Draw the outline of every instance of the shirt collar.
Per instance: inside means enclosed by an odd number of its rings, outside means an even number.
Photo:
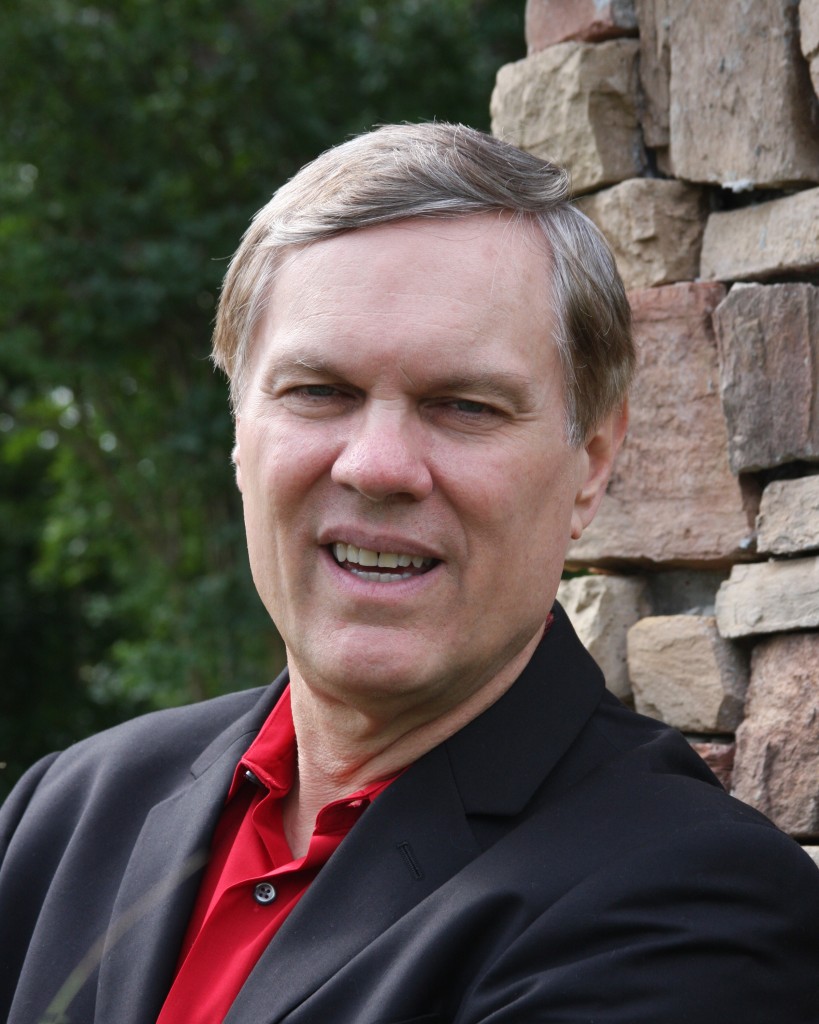
[[[289,683],[251,744],[237,765],[228,797],[232,797],[242,784],[248,781],[260,786],[277,797],[282,798],[292,787],[296,770],[296,740],[291,707]]]
[[[293,723],[290,688],[288,684],[272,711],[236,767],[228,797],[229,801],[243,784],[254,784],[266,790],[277,799],[284,797],[292,787],[297,769],[297,751],[295,729]],[[348,823],[350,811],[356,818],[381,791],[401,773],[399,772],[387,779],[377,780],[344,798],[333,801],[322,808],[316,825],[332,832]]]

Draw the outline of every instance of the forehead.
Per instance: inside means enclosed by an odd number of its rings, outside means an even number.
[[[341,348],[392,362],[416,356],[437,362],[506,361],[510,368],[528,372],[533,355],[541,358],[552,349],[550,263],[545,240],[536,225],[501,214],[482,214],[449,220],[414,218],[348,232],[292,250],[280,264],[254,348],[253,361],[281,358],[292,352]]]
[[[411,295],[414,286],[424,295],[435,278],[442,288],[457,285],[457,297],[479,294],[484,310],[513,308],[523,293],[548,316],[550,260],[545,240],[539,227],[528,219],[519,219],[503,213],[490,213],[450,219],[412,218],[346,232],[293,249],[282,258],[270,295],[270,306],[303,302],[331,283],[361,289],[373,284],[395,295]]]

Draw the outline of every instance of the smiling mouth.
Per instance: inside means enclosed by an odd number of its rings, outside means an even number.
[[[340,542],[335,542],[329,545],[329,549],[335,561],[343,568],[359,578],[375,583],[390,583],[412,578],[428,572],[438,561],[432,558],[404,553],[390,552],[380,552]]]

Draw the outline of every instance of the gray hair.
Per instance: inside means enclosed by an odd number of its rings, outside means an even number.
[[[563,372],[568,442],[578,446],[607,414],[625,401],[634,366],[630,308],[609,247],[596,227],[570,203],[567,171],[468,126],[437,123],[386,125],[330,149],[304,167],[256,214],[229,266],[221,293],[213,341],[213,360],[229,377],[232,408],[237,410],[245,388],[248,355],[257,327],[265,313],[282,257],[294,248],[349,231],[411,217],[456,218],[486,212],[506,212],[540,227],[551,261],[555,339]]]

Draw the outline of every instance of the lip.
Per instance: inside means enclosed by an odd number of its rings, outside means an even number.
[[[374,551],[414,555],[432,559],[438,562],[444,561],[442,554],[431,546],[405,535],[369,532],[352,526],[333,526],[321,530],[318,536],[318,543],[325,548],[335,542],[341,542]]]

